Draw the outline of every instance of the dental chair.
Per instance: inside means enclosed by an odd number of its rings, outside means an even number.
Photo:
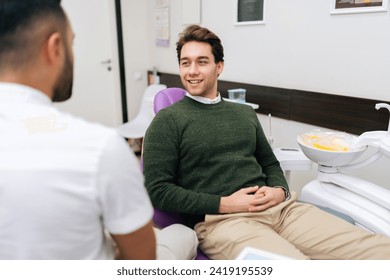
[[[175,87],[171,87],[162,90],[157,93],[154,98],[154,109],[155,115],[161,110],[183,99],[186,93],[185,89]],[[165,211],[154,207],[154,212],[153,221],[157,227],[163,228],[175,223],[179,223],[184,224],[184,220],[179,213]],[[345,220],[350,223],[354,223],[353,219],[346,215],[342,213],[326,207],[314,205],[324,210]],[[209,258],[198,247],[198,254],[196,258],[198,260],[208,260]]]
[[[184,98],[186,91],[181,88],[173,87],[171,88],[163,89],[155,95],[154,102],[154,109],[155,115],[161,110],[179,101]],[[157,227],[163,228],[176,223],[184,224],[184,220],[179,213],[169,212],[156,208],[155,207],[154,212],[153,221]],[[196,258],[198,260],[207,260],[209,259],[198,247],[198,252]]]
[[[151,122],[154,116],[154,112],[152,106],[154,100],[154,96],[160,91],[166,88],[166,85],[160,84],[153,84],[148,86],[143,94],[142,100],[139,112],[134,119],[119,126],[118,129],[119,134],[125,138],[130,139],[134,139],[143,138],[147,129]]]

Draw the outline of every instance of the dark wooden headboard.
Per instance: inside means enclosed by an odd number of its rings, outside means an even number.
[[[359,98],[324,93],[304,91],[295,89],[288,89],[258,85],[241,83],[219,80],[218,89],[223,97],[227,97],[227,90],[235,88],[246,88],[246,101],[260,105],[257,113],[275,116],[281,118],[354,134],[359,135],[363,132],[377,130],[387,130],[389,118],[389,112],[386,110],[375,110],[375,103],[390,103],[389,101],[384,101],[371,99]],[[178,74],[160,73],[160,83],[167,85],[169,87],[183,87]],[[149,76],[152,72],[148,71]]]

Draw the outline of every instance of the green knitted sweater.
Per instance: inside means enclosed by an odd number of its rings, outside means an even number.
[[[217,214],[221,196],[227,196],[244,187],[251,186],[282,186],[289,190],[280,166],[269,145],[254,110],[250,106],[224,101],[214,104],[203,104],[188,97],[161,111],[156,115],[148,129],[145,138],[143,160],[145,184],[154,206],[164,210],[189,214],[193,221],[199,220],[199,215],[210,214]]]

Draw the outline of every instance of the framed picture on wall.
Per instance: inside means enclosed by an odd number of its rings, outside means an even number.
[[[235,25],[246,25],[261,24],[265,24],[264,17],[265,0],[235,0]]]
[[[359,13],[378,12],[387,12],[388,0],[331,0],[331,4],[330,13],[333,14]]]

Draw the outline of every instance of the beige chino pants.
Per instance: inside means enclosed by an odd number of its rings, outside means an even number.
[[[275,253],[297,259],[390,259],[390,238],[382,235],[372,234],[316,207],[309,204],[296,202],[296,196],[294,192],[291,199],[264,211],[255,213],[242,213],[218,215],[206,215],[205,221],[197,224],[195,228],[200,244],[200,248],[212,259],[235,259],[243,249],[247,246]]]
[[[162,229],[154,228],[157,244],[157,260],[191,260],[195,258],[197,254],[198,240],[195,232],[190,228],[180,224],[173,224]]]

